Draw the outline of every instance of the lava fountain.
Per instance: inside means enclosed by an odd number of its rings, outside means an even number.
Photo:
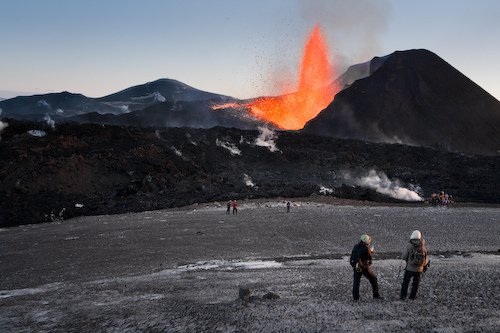
[[[284,129],[295,130],[302,129],[307,122],[315,117],[325,108],[330,104],[336,94],[340,89],[331,79],[337,76],[337,68],[329,63],[328,46],[322,35],[319,25],[316,25],[313,30],[305,46],[302,59],[300,66],[299,79],[296,92],[270,97],[261,97],[244,104],[234,103],[213,106],[213,110],[228,108],[239,108],[244,107],[255,117],[264,121],[272,123],[278,127]],[[292,86],[295,84],[286,84],[286,86]]]
[[[271,122],[281,128],[295,130],[301,129],[307,122],[315,117],[325,108],[330,104],[335,95],[340,89],[332,82],[332,77],[336,76],[336,69],[329,62],[328,46],[322,35],[319,25],[316,25],[313,30],[305,46],[300,67],[299,79],[296,92],[280,96],[258,98],[247,105],[251,113],[256,117],[263,120]]]

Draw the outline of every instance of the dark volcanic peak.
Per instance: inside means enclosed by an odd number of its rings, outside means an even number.
[[[314,119],[307,123],[303,132],[342,138],[354,138],[369,141],[429,146],[433,146],[452,151],[485,154],[497,154],[500,149],[500,102],[437,55],[427,50],[397,51],[390,55],[377,70],[365,78],[354,81],[352,85],[337,94],[333,102]]]
[[[223,100],[231,101],[236,100],[231,97],[207,92],[196,89],[181,82],[176,80],[163,78],[158,80],[131,87],[116,93],[101,98],[98,100],[105,102],[138,102],[151,99],[157,102],[174,101],[196,101],[213,99],[218,101]]]
[[[96,116],[92,113],[119,115],[144,109],[159,103],[168,102],[201,102],[206,105],[210,101],[214,103],[233,102],[237,100],[227,96],[201,91],[175,80],[167,79],[160,79],[146,84],[135,86],[101,98],[90,98],[80,94],[74,94],[67,92],[28,96],[21,96],[0,102],[0,108],[5,112],[3,116],[18,119],[40,121],[47,113],[58,122],[77,115],[77,121],[105,118],[113,118],[108,115],[104,117]]]
[[[77,94],[64,91],[65,92],[44,94],[28,96],[20,96],[0,102],[0,107],[3,111],[3,116],[19,119],[34,120],[41,120],[47,114],[52,116],[61,118],[94,111],[102,113],[116,112],[115,108],[109,106],[101,103],[97,102],[92,98],[87,97],[81,94]]]

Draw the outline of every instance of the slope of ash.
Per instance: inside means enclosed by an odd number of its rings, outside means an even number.
[[[3,130],[0,145],[0,225],[5,226],[48,221],[80,215],[90,215],[149,210],[187,205],[194,203],[248,198],[309,196],[320,192],[337,197],[379,201],[398,201],[352,179],[361,179],[371,171],[385,174],[389,180],[399,180],[403,188],[412,188],[425,197],[436,191],[445,190],[454,195],[455,201],[500,202],[497,191],[500,180],[500,157],[446,153],[432,149],[399,145],[367,143],[353,140],[343,140],[297,133],[247,130],[228,128],[197,129],[187,128],[150,129],[97,125],[58,124],[54,131],[42,124],[7,120],[9,126]],[[34,129],[45,129],[46,136],[33,136],[27,132]]]
[[[351,138],[379,142],[389,142],[428,146],[433,146],[445,150],[481,154],[497,154],[500,149],[500,102],[456,69],[432,52],[425,50],[397,51],[379,61],[372,60],[369,65],[357,70],[353,68],[345,80],[362,77],[336,95],[332,103],[315,118],[306,124],[304,131],[308,133],[343,138]],[[371,73],[372,66],[377,69]]]

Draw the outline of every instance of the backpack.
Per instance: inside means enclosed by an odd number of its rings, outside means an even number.
[[[361,255],[362,245],[360,244],[356,244],[353,249],[350,258],[350,265],[354,268],[358,264],[360,253]]]
[[[422,245],[418,245],[420,246],[413,246],[411,250],[409,252],[408,259],[408,263],[417,266],[421,266],[425,265],[426,258],[427,256],[424,250],[423,249]]]

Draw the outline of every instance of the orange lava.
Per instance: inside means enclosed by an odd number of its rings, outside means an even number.
[[[246,105],[252,114],[258,118],[270,122],[283,129],[297,130],[303,128],[306,122],[314,118],[325,108],[330,104],[336,94],[340,89],[332,83],[332,77],[336,74],[329,62],[328,50],[328,46],[321,33],[320,27],[316,25],[313,30],[305,47],[300,69],[300,73],[299,80],[296,92],[280,96],[259,98]]]
[[[241,107],[241,105],[237,103],[226,103],[224,104],[219,104],[211,106],[212,111],[213,110],[217,110],[231,108],[236,108]]]

